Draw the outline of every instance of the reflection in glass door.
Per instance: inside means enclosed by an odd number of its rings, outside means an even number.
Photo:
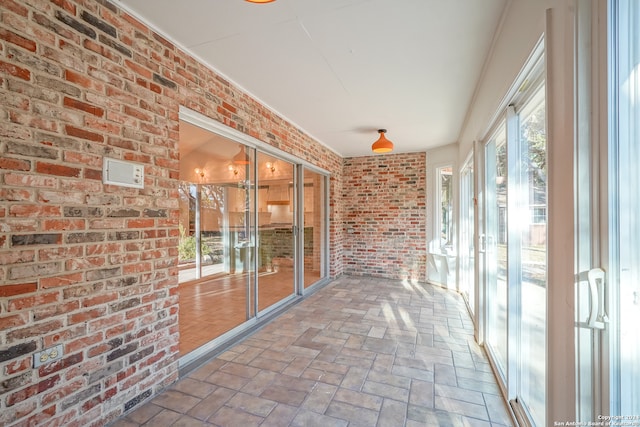
[[[519,327],[515,337],[518,341],[519,360],[515,363],[519,374],[516,382],[516,398],[518,403],[535,425],[543,426],[545,422],[546,326],[547,248],[547,160],[545,106],[545,86],[543,85],[536,90],[517,114],[517,154],[514,159],[515,166],[514,193],[513,208],[519,220],[513,227],[512,233],[516,234],[517,247],[512,249],[516,252],[509,264],[518,263],[510,278],[517,287],[517,304],[520,308],[515,322]]]
[[[180,304],[179,319],[181,356],[188,354],[241,325],[253,316],[253,277],[255,253],[255,235],[252,215],[255,198],[253,172],[254,168],[253,151],[238,143],[224,138],[217,138],[210,132],[181,121],[181,162],[180,181],[178,189],[180,210],[178,251],[179,255],[179,284]]]
[[[520,98],[507,111],[507,116],[485,146],[486,177],[485,220],[486,238],[485,281],[487,300],[487,320],[486,341],[489,354],[495,366],[505,393],[520,421],[526,420],[537,427],[545,425],[547,242],[546,214],[547,210],[545,87],[541,81],[536,85],[533,78],[527,92],[519,94]]]
[[[635,0],[612,1],[612,39],[618,43],[612,50],[613,71],[612,84],[613,102],[611,124],[608,171],[609,193],[609,272],[608,285],[610,305],[608,309],[600,309],[600,314],[605,315],[609,310],[609,325],[605,325],[607,337],[609,366],[604,369],[609,372],[610,391],[608,414],[624,417],[618,420],[631,425],[640,425],[640,327],[640,227],[638,213],[640,209],[640,174],[637,169],[640,162],[640,3]],[[599,306],[604,307],[606,301],[601,301]]]
[[[319,282],[327,276],[326,256],[324,255],[327,249],[326,244],[326,183],[327,179],[325,175],[303,168],[303,180],[304,185],[302,202],[303,206],[303,264],[303,284],[305,289],[314,284]]]
[[[195,112],[181,109],[179,181],[177,191],[179,208],[178,229],[178,252],[180,365],[184,366],[214,350],[266,319],[265,315],[283,307],[304,292],[304,288],[324,281],[328,277],[327,248],[328,176],[297,165],[295,158],[277,150]]]
[[[460,292],[466,301],[473,318],[475,319],[475,265],[474,242],[474,229],[475,207],[474,184],[473,160],[470,160],[463,168],[461,172],[460,183],[460,188],[461,200],[460,207],[461,211],[460,242]]]
[[[296,249],[296,205],[294,171],[294,165],[282,159],[258,152],[257,162],[258,166],[258,249],[257,312],[262,311],[286,299],[295,295]]]
[[[576,177],[577,191],[576,208],[582,214],[578,218],[578,236],[576,248],[580,280],[577,286],[577,316],[576,341],[578,345],[577,363],[578,391],[578,420],[584,423],[599,421],[604,417],[612,417],[611,425],[640,425],[640,279],[640,222],[637,215],[640,210],[640,174],[637,169],[640,159],[640,3],[635,0],[610,0],[608,4],[608,51],[609,83],[608,140],[600,143],[597,135],[582,134],[577,154],[578,165]],[[588,128],[593,118],[593,111],[588,104],[580,116],[580,128]],[[591,22],[591,9],[589,4],[579,9],[581,22]],[[594,210],[590,218],[587,214],[600,200],[606,201],[607,210]],[[584,26],[587,34],[601,29]],[[607,160],[602,154],[606,145]],[[606,191],[599,182],[607,183]],[[596,57],[599,52],[588,52]],[[590,68],[584,67],[583,74]]]
[[[485,146],[485,169],[486,173],[485,204],[485,230],[486,234],[484,244],[486,252],[485,261],[485,282],[487,298],[487,320],[486,341],[503,383],[506,387],[507,371],[507,237],[506,231],[507,223],[507,159],[506,126],[504,121]]]

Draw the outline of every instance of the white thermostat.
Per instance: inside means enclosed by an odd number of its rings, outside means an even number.
[[[144,188],[144,165],[126,161],[105,157],[103,163],[103,183],[127,187],[137,188],[141,189]]]

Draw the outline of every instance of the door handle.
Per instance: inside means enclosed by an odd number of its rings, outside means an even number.
[[[588,324],[589,327],[595,329],[604,329],[609,320],[604,308],[604,290],[606,273],[600,268],[595,268],[590,270],[587,275],[590,293],[590,314]]]

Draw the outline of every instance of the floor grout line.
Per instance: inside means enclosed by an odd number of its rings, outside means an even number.
[[[395,427],[484,425],[489,426],[511,425],[507,409],[495,403],[501,398],[492,371],[486,371],[487,359],[481,348],[474,348],[472,324],[467,318],[466,308],[457,294],[426,284],[414,284],[408,288],[399,281],[378,278],[343,276],[288,310],[214,359],[191,371],[176,384],[114,423],[113,427],[157,426],[163,421],[182,426],[192,425],[197,414],[200,425],[215,427],[259,426],[294,427]]]

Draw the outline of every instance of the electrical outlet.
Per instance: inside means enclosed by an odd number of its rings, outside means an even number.
[[[55,346],[36,353],[33,356],[34,360],[33,363],[33,367],[37,368],[45,364],[56,361],[61,359],[63,355],[63,344],[59,344]]]

